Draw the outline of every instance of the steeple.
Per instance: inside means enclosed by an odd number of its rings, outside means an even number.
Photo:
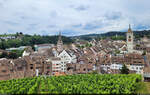
[[[132,33],[131,25],[129,23],[129,26],[128,33]]]
[[[63,50],[63,42],[61,36],[61,32],[59,32],[59,35],[57,45],[57,49],[59,52]]]
[[[134,42],[133,32],[132,32],[130,24],[129,23],[129,28],[126,36],[127,46],[128,53],[132,53],[133,51],[133,40]]]

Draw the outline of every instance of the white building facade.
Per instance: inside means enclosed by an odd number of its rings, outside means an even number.
[[[132,53],[133,51],[133,42],[134,38],[133,33],[130,27],[130,24],[129,27],[128,31],[126,35],[127,47],[128,53]]]
[[[59,54],[58,54],[57,58],[58,56],[61,60],[61,64],[62,70],[64,72],[66,72],[66,64],[69,63],[76,63],[77,61],[76,57],[73,53],[69,53],[65,50],[64,50]]]
[[[52,65],[52,74],[55,74],[57,72],[64,72],[62,70],[62,66],[61,59],[59,58],[53,58],[51,59]]]

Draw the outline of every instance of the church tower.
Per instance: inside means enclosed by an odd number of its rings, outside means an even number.
[[[61,38],[61,32],[59,32],[59,36],[57,44],[57,51],[59,52],[63,50],[63,42]]]
[[[134,41],[133,33],[129,24],[129,28],[126,36],[127,46],[128,53],[132,53],[133,51],[133,39]]]

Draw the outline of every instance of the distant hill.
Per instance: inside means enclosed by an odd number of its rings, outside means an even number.
[[[58,40],[58,36],[56,35],[51,36],[47,36],[33,35],[26,35],[22,34],[22,38],[20,39],[12,39],[4,40],[0,41],[0,49],[12,48],[13,47],[28,46],[32,46],[32,47],[36,44],[48,44],[46,43],[56,44]],[[63,43],[65,44],[69,44],[74,42],[71,38],[64,36],[62,36]]]
[[[118,35],[116,36],[121,36],[126,37],[126,32],[113,31],[109,32],[100,34],[90,34],[86,35],[74,36],[70,38],[77,39],[78,38],[79,39],[86,40],[90,40],[94,38],[108,37],[112,37]],[[133,31],[134,33],[135,38],[140,39],[138,38],[144,37],[144,35],[148,37],[149,39],[150,37],[150,30],[144,30],[140,31]]]

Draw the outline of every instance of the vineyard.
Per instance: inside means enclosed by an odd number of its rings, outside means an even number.
[[[49,77],[41,77],[43,76],[31,78],[17,79],[10,80],[4,81],[0,81],[0,94],[49,94],[47,93],[54,94],[94,94],[92,93],[99,94],[134,94],[139,82],[141,81],[141,77],[142,76],[133,74],[125,75],[112,75],[106,74],[108,75],[90,74],[85,74],[81,75],[75,75],[61,76],[53,77],[55,76]]]

